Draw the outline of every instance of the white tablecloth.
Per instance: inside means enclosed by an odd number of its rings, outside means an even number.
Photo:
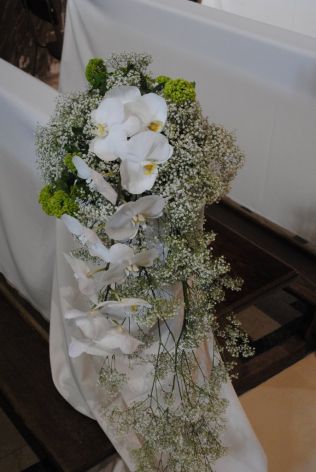
[[[11,284],[47,319],[49,318],[52,282],[55,253],[55,220],[45,215],[42,211],[37,201],[38,193],[42,186],[41,179],[36,167],[36,161],[34,143],[34,133],[37,125],[46,123],[54,107],[54,103],[57,92],[41,82],[0,59],[0,270]]]
[[[315,205],[316,197],[316,161],[315,157],[316,139],[315,127],[316,119],[316,39],[285,30],[184,0],[68,0],[65,37],[61,73],[61,88],[63,92],[85,88],[84,66],[92,56],[104,56],[124,50],[151,53],[154,59],[153,73],[184,77],[197,82],[197,91],[205,113],[209,116],[210,120],[224,124],[229,129],[235,129],[239,142],[247,157],[246,163],[233,185],[230,196],[239,203],[285,228],[311,241],[316,241]]]
[[[316,5],[315,0],[201,0],[202,4],[241,16],[294,31],[307,35],[312,36],[316,38]]]

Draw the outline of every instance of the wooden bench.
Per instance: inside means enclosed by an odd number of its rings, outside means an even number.
[[[0,287],[0,404],[32,449],[44,463],[39,470],[46,470],[70,472],[83,472],[103,461],[116,451],[96,421],[86,417],[78,412],[64,400],[55,388],[51,376],[48,346],[48,324],[1,278]]]
[[[238,361],[237,366],[238,378],[233,380],[234,387],[239,395],[254,387],[298,361],[316,348],[316,282],[306,280],[315,275],[316,261],[304,251],[278,235],[269,229],[249,220],[229,205],[221,204],[206,208],[206,229],[215,231],[218,235],[214,247],[214,255],[224,254],[232,268],[232,273],[240,276],[245,281],[241,292],[228,292],[225,301],[218,308],[223,317],[233,309],[237,315],[244,315],[247,308],[248,326],[255,311],[265,312],[269,321],[275,324],[275,328],[264,332],[260,337],[260,325],[254,340],[250,335],[250,340],[256,352],[254,357]]]

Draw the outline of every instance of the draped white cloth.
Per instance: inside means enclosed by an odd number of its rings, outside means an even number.
[[[100,472],[125,472],[134,471],[135,467],[129,453],[130,448],[139,444],[137,438],[132,434],[125,440],[119,440],[115,435],[115,429],[105,422],[101,411],[102,405],[102,396],[96,387],[100,362],[97,358],[87,355],[83,355],[75,359],[70,359],[67,352],[67,345],[69,341],[69,335],[64,316],[67,306],[67,297],[63,288],[67,286],[68,292],[70,287],[76,288],[76,284],[71,271],[62,254],[73,248],[73,240],[61,222],[57,222],[56,268],[52,301],[50,341],[50,352],[53,377],[56,387],[68,402],[79,411],[97,420],[119,453],[123,460],[115,457],[105,466],[100,466]],[[215,472],[263,472],[267,471],[266,459],[259,443],[254,434],[232,386],[230,383],[223,386],[222,395],[230,402],[225,415],[226,429],[222,437],[223,442],[229,449],[229,453],[217,462],[215,466]],[[139,394],[137,390],[125,392],[116,400],[116,404],[121,407],[133,401]],[[201,350],[201,362],[211,365],[209,352],[212,352],[212,345],[207,348]],[[133,368],[133,384],[138,385],[143,383],[143,372]],[[78,296],[75,301],[77,309],[83,301]]]
[[[11,284],[15,286],[24,297],[47,319],[49,318],[52,281],[55,252],[55,221],[44,214],[37,201],[38,193],[42,185],[39,173],[36,167],[36,162],[34,142],[34,132],[38,123],[45,124],[53,109],[57,92],[41,82],[0,59],[0,270]]]
[[[307,35],[312,36],[316,38],[316,25],[315,21],[316,13],[316,5],[314,0],[225,0],[201,0],[202,4],[241,16],[276,26]]]
[[[62,92],[85,88],[84,66],[92,56],[104,57],[112,52],[130,51],[149,52],[153,57],[153,72],[196,81],[198,95],[204,111],[211,121],[224,124],[226,128],[235,130],[239,142],[247,157],[245,165],[234,182],[230,195],[235,201],[283,227],[310,241],[316,241],[315,205],[316,191],[314,180],[316,172],[316,162],[314,158],[316,143],[315,123],[316,119],[316,39],[184,0],[69,0],[68,4],[60,83]]]

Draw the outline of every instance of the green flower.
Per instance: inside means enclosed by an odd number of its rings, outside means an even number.
[[[64,163],[68,170],[72,173],[76,173],[76,168],[74,165],[72,160],[74,156],[80,155],[80,153],[76,153],[75,152],[71,153],[67,153],[64,158]]]
[[[165,98],[170,100],[175,103],[179,104],[188,101],[194,101],[196,97],[195,86],[195,82],[189,82],[183,79],[171,79],[166,82],[164,87],[163,94]]]
[[[163,85],[165,85],[168,81],[173,80],[170,77],[162,75],[158,76],[157,76],[155,80],[158,84]]]
[[[50,200],[54,192],[54,191],[51,185],[50,184],[45,186],[41,189],[38,199],[38,202],[41,204],[43,211],[49,215],[51,215],[50,210]]]
[[[93,58],[89,60],[89,61],[86,67],[86,71],[85,72],[87,81],[90,83],[93,88],[101,89],[101,91],[105,91],[106,82],[107,74],[107,70],[105,65],[103,59],[99,58]]]
[[[40,192],[38,201],[41,205],[43,210],[49,215],[59,218],[64,214],[73,215],[78,209],[78,205],[72,197],[62,190],[54,191],[52,185],[47,185]]]

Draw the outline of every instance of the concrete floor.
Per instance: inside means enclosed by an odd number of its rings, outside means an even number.
[[[316,472],[316,357],[315,352],[262,384],[241,396],[240,400],[259,439],[267,455],[269,464],[269,472]]]

